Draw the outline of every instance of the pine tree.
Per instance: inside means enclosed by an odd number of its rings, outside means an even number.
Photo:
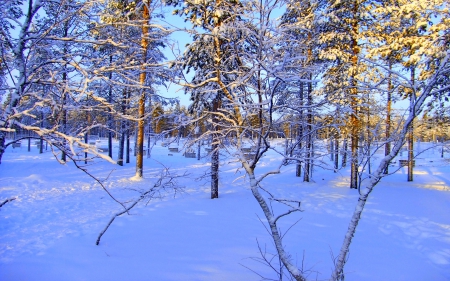
[[[235,98],[226,85],[229,77],[226,73],[232,69],[232,65],[236,65],[234,60],[229,58],[235,57],[230,52],[232,45],[228,43],[232,40],[224,36],[225,27],[224,22],[230,23],[238,18],[234,15],[234,8],[241,5],[235,0],[217,0],[200,2],[196,1],[185,1],[183,8],[174,11],[175,14],[186,15],[187,19],[192,23],[193,27],[201,27],[209,33],[203,34],[198,34],[194,36],[194,42],[190,44],[184,58],[183,66],[188,70],[192,69],[196,72],[193,80],[191,84],[197,84],[193,87],[187,87],[187,92],[191,94],[193,102],[191,107],[191,111],[198,111],[207,108],[211,116],[212,135],[211,172],[211,199],[218,198],[219,184],[219,150],[221,139],[220,139],[218,114],[221,113],[222,108],[225,104],[230,107],[232,114],[237,120],[238,124],[243,124],[241,113],[239,107],[233,104]],[[169,5],[179,6],[181,3],[177,1],[168,1]],[[227,43],[224,38],[228,39]]]

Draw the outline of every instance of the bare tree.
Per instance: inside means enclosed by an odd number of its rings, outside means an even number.
[[[182,192],[183,188],[178,184],[177,179],[187,175],[177,175],[171,174],[168,168],[164,167],[155,183],[145,190],[138,190],[139,196],[126,206],[124,203],[124,209],[114,214],[105,227],[100,233],[96,241],[96,245],[99,245],[100,241],[102,237],[116,218],[124,214],[129,214],[130,210],[137,206],[140,202],[145,201],[146,206],[151,201],[155,199],[160,199],[164,198],[168,194],[172,194],[176,195],[177,193]]]

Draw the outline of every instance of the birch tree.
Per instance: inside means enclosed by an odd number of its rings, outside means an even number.
[[[398,129],[393,147],[389,154],[383,158],[370,179],[364,183],[356,206],[335,265],[332,280],[344,280],[345,273],[344,268],[348,255],[350,245],[354,236],[363,211],[370,194],[384,175],[383,174],[389,163],[399,152],[406,140],[413,122],[421,112],[435,96],[448,92],[449,84],[442,85],[441,82],[446,80],[450,71],[450,52],[448,48],[449,40],[449,10],[448,4],[441,1],[426,4],[420,1],[410,1],[401,6],[396,5],[383,7],[378,7],[375,11],[381,20],[386,16],[385,12],[389,11],[392,24],[400,23],[403,18],[413,17],[416,12],[421,11],[423,18],[419,25],[423,32],[421,36],[411,38],[398,36],[400,34],[393,34],[392,40],[379,42],[379,46],[371,50],[367,57],[371,58],[371,63],[388,71],[391,77],[414,90],[414,98],[410,105],[407,117],[403,125]],[[420,71],[418,75],[421,79],[420,84],[412,83],[410,77],[400,70],[394,70],[373,60],[384,54],[402,48],[407,43],[417,47],[415,53],[404,59],[415,64]],[[430,20],[433,15],[438,15],[434,20]],[[410,26],[402,26],[408,28]]]

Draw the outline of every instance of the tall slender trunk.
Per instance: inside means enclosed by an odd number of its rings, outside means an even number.
[[[119,138],[119,143],[118,156],[117,163],[119,166],[123,166],[124,164],[124,155],[125,137],[125,133],[126,132],[122,131]],[[121,121],[122,125],[122,129],[124,129],[123,123],[124,125],[125,121]]]
[[[347,161],[348,145],[348,141],[347,136],[345,136],[343,141],[342,158],[342,162],[341,167],[346,167]]]
[[[40,146],[39,147],[39,153],[42,154],[43,152],[43,147],[44,141],[42,136],[41,135],[39,142]]]
[[[126,159],[125,163],[130,163],[130,137],[131,127],[131,123],[128,119],[126,122],[126,148],[125,153]],[[131,93],[132,92],[128,91],[126,105],[127,110],[131,109],[130,108],[131,97]]]
[[[43,152],[43,137],[41,134],[39,142],[40,145],[39,146],[39,153],[42,154]],[[41,112],[41,120],[40,124],[41,128],[44,128],[44,114],[45,113]]]
[[[32,132],[28,131],[28,134],[27,147],[29,153],[31,150],[31,133]]]
[[[385,148],[385,156],[389,155],[391,148],[390,136],[391,126],[391,116],[392,96],[392,74],[391,72],[392,68],[392,64],[393,63],[389,62],[389,69],[390,71],[388,77],[387,94],[386,115],[386,124],[385,137],[386,141]],[[385,168],[384,174],[388,174],[389,165]]]
[[[130,163],[130,130],[129,125],[130,127],[130,122],[127,122],[126,137],[126,150],[125,148],[126,161],[124,162],[129,163]]]
[[[408,171],[407,180],[409,181],[413,181],[414,153],[413,148],[414,150],[414,143],[413,145],[414,140],[413,138],[414,126],[414,122],[411,122],[409,129],[408,136]],[[415,96],[415,69],[413,66],[411,69],[411,85],[412,87],[410,95],[410,114],[414,114]]]
[[[299,104],[300,108],[299,113],[299,123],[297,140],[298,146],[297,150],[299,154],[295,156],[301,158],[302,151],[303,127],[304,120],[303,111],[304,103],[303,105],[304,91],[304,82],[300,82],[299,85]],[[302,161],[298,160],[296,166],[296,177],[301,177],[302,173]]]
[[[351,171],[350,188],[357,189],[358,187],[358,151],[359,135],[360,123],[358,118],[359,110],[358,111],[359,101],[357,95],[358,94],[356,77],[357,71],[359,50],[357,38],[358,30],[358,23],[357,14],[359,9],[359,5],[357,0],[355,0],[353,8],[353,20],[351,25],[352,31],[351,48],[352,50],[351,63],[353,70],[351,74],[350,88],[351,102],[351,106],[352,112],[350,117],[351,133]]]
[[[328,150],[330,154],[331,161],[334,161],[335,156],[334,153],[334,136],[330,136],[327,141],[327,143],[329,143],[328,147],[329,146]]]
[[[123,166],[124,162],[124,147],[125,143],[126,127],[126,120],[122,120],[121,123],[119,146],[117,164],[121,166]],[[125,88],[123,91],[121,104],[122,110],[122,114],[126,115],[127,101],[127,91]]]
[[[219,92],[216,97],[213,101],[212,115],[212,129],[213,131],[212,140],[211,167],[211,199],[218,198],[219,194],[219,145],[218,126],[217,122],[219,121],[216,114],[219,108]],[[221,81],[221,69],[220,71],[222,55],[221,50],[222,41],[216,35],[214,38],[214,49],[215,47],[214,61],[216,69],[216,76],[218,83],[222,90],[226,91],[225,87]],[[215,27],[217,28],[221,26],[221,21],[218,15],[214,15],[215,21]],[[221,0],[216,0],[216,7],[219,7],[221,3]],[[232,97],[230,100],[232,101]]]
[[[213,114],[212,119],[213,133],[212,137],[213,137],[212,141],[211,166],[211,199],[218,198],[219,192],[219,143],[218,126],[217,121],[218,123],[218,118],[216,114],[218,110],[219,106],[219,100],[216,98],[213,102],[213,108],[212,112]]]
[[[367,122],[366,129],[367,141],[366,139],[367,147],[367,163],[369,178],[371,177],[371,139],[370,124],[370,120],[371,114],[370,116],[369,101],[369,97],[368,95],[367,105],[366,110],[367,110],[366,114]]]
[[[65,109],[66,101],[66,92],[64,88],[62,95],[62,130],[63,134],[67,134],[67,110]],[[61,159],[64,163],[67,159],[66,160],[65,144],[65,140],[63,140],[62,144],[63,148],[62,149]],[[64,85],[67,79],[67,75],[64,71],[63,76],[63,83]]]
[[[153,117],[150,113],[149,117],[150,119],[148,122],[148,129],[147,146],[147,158],[151,158],[151,133],[153,132],[152,127],[152,119]],[[152,104],[151,99],[150,97],[149,102],[148,112],[152,112]]]
[[[144,150],[143,152],[144,138],[144,128],[145,122],[144,118],[145,114],[145,108],[146,92],[144,88],[146,80],[146,73],[144,69],[141,69],[140,77],[139,79],[141,87],[142,87],[139,101],[138,116],[139,119],[138,124],[138,128],[136,146],[136,176],[142,179],[143,175],[143,158]],[[142,63],[146,63],[148,44],[148,40],[147,38],[149,30],[148,23],[150,19],[150,13],[149,8],[151,1],[146,1],[143,7],[143,18],[142,33],[141,46],[143,53],[143,59]]]
[[[66,63],[67,65],[66,59],[63,59],[64,63],[63,70],[62,80],[64,88],[62,92],[62,129],[64,134],[67,134],[67,111],[65,108],[67,100],[66,94],[67,92],[67,72]],[[68,35],[69,24],[68,21],[65,21],[64,24],[63,36],[66,38]],[[61,160],[65,162],[67,160],[66,157],[65,147],[64,147],[66,142],[64,140],[63,143],[63,148],[61,156]],[[64,43],[63,52],[64,55],[68,53],[67,47],[67,43]]]
[[[312,155],[313,143],[312,145],[313,139],[312,124],[313,120],[312,113],[312,84],[311,80],[312,78],[312,74],[308,75],[309,80],[307,83],[307,128],[306,132],[307,136],[306,141],[307,139],[306,146],[306,154],[305,169],[303,181],[307,182],[311,182],[312,162]]]
[[[89,132],[86,132],[84,138],[84,142],[87,146],[89,139]],[[87,164],[87,160],[88,154],[86,150],[84,154],[85,162],[84,160],[85,164]]]
[[[85,135],[85,144],[88,144],[89,142],[89,136],[90,130],[88,130]],[[90,114],[88,112],[86,117],[87,125],[88,126],[89,126],[91,122],[90,118]],[[88,155],[87,151],[85,151],[85,164],[87,164],[87,159]]]
[[[339,167],[339,138],[337,134],[336,133],[334,140],[335,143],[334,148],[334,152],[331,152],[335,154],[334,158],[334,172],[338,172],[337,171]]]
[[[107,111],[111,113],[108,115],[108,130],[109,128],[108,135],[108,156],[112,158],[112,140],[113,132],[111,131],[112,127],[112,121],[113,123],[111,112],[111,108],[110,107]],[[108,100],[109,106],[112,106],[112,100],[113,102],[112,93],[112,86],[110,83],[108,94]],[[111,84],[112,78],[112,72],[110,72],[109,75],[109,80]],[[113,57],[114,56],[110,55],[110,66],[112,65],[112,61]]]

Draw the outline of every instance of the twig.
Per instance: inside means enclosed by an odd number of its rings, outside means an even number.
[[[17,199],[13,197],[13,198],[6,199],[5,201],[0,204],[0,208],[7,203],[13,201]]]
[[[104,229],[100,233],[96,241],[96,245],[99,245],[101,238],[108,229],[115,219],[116,218],[126,213],[129,214],[129,211],[134,207],[140,202],[146,198],[149,198],[146,204],[149,204],[150,201],[155,198],[155,193],[160,193],[161,189],[171,188],[176,191],[179,187],[174,180],[179,177],[183,177],[184,175],[180,176],[176,175],[171,175],[168,169],[164,166],[165,168],[161,174],[160,178],[155,182],[151,188],[144,192],[132,203],[127,208],[122,204],[125,208],[125,209],[115,214],[110,220]],[[163,196],[159,194],[158,198],[162,198]]]

